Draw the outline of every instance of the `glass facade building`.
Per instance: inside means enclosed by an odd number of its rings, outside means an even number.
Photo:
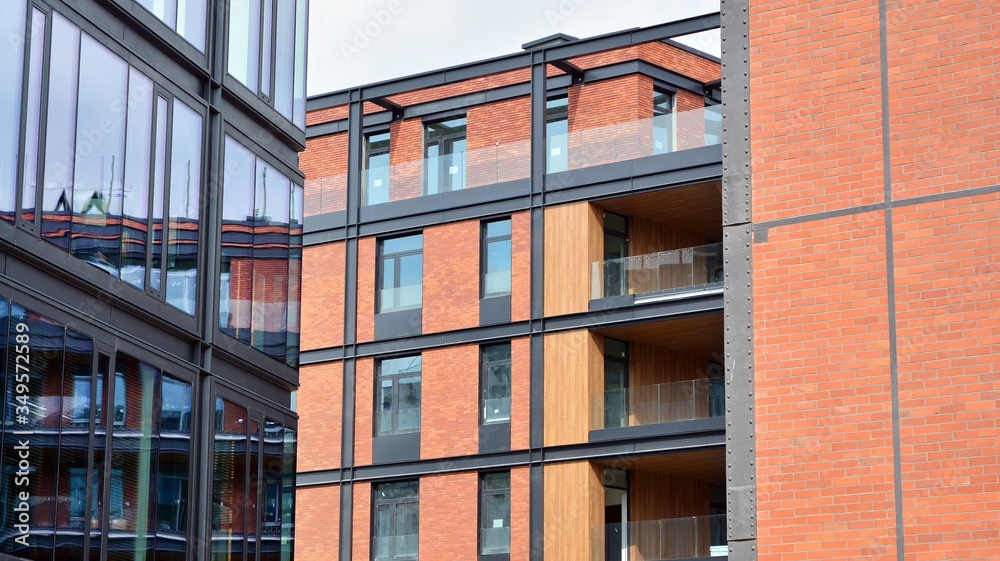
[[[13,0],[5,5],[0,48],[0,381],[4,388],[0,422],[0,557],[17,559],[286,560],[293,559],[297,419],[292,395],[298,384],[299,315],[303,198],[298,152],[304,148],[306,1],[265,2],[186,0]],[[231,46],[249,42],[256,33],[254,57]],[[252,65],[256,83],[235,69]],[[241,12],[257,9],[255,29]]]

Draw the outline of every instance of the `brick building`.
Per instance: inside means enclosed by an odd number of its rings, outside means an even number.
[[[991,240],[1000,224],[1000,190],[997,179],[997,101],[989,83],[998,63],[998,10],[983,3],[769,2],[723,0],[721,13],[582,40],[558,35],[527,44],[520,53],[310,98],[308,110],[302,297],[303,316],[298,493],[298,555],[302,559],[652,560],[728,556],[733,559],[984,559],[1000,549],[997,382],[999,254]],[[722,60],[685,48],[675,37],[720,27]]]

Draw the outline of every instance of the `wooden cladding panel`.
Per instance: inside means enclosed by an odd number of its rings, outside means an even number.
[[[544,296],[544,314],[550,316],[587,311],[590,299],[592,262],[602,260],[603,246],[601,211],[586,202],[581,202],[545,208],[544,269],[545,273]]]
[[[547,334],[544,343],[544,362],[545,366],[544,399],[545,416],[544,425],[544,441],[546,446],[587,442],[589,438],[591,397],[598,388],[603,386],[603,360],[600,346],[595,335],[585,329]]]
[[[544,526],[545,530],[544,557],[546,561],[604,561],[603,530],[595,533],[595,529],[602,529],[604,524],[604,505],[603,468],[587,461],[547,464],[544,468]]]

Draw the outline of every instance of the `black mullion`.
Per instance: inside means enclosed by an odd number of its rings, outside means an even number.
[[[165,300],[166,288],[166,275],[169,251],[170,191],[171,169],[170,165],[172,154],[172,138],[173,108],[176,98],[169,95],[163,95],[167,102],[167,117],[165,121],[165,127],[163,179],[162,223],[161,229],[162,236],[159,274],[160,278],[160,288],[157,295],[158,299]]]
[[[161,94],[154,82],[152,101],[152,115],[150,145],[150,156],[147,189],[146,241],[144,269],[144,282],[143,291],[152,294],[151,279],[153,249],[155,242],[154,214],[155,191],[154,186],[156,179],[156,160],[157,156],[156,143],[158,136],[159,98],[167,99]],[[169,108],[169,99],[167,103]]]
[[[18,159],[14,176],[14,224],[21,223],[22,198],[23,192],[22,186],[24,174],[27,114],[27,96],[30,80],[30,60],[33,17],[35,6],[32,2],[25,8],[25,18],[21,36],[28,38],[23,44],[24,48],[22,55],[21,88],[19,110],[19,132],[17,149]],[[49,17],[46,13],[46,31],[49,27],[48,22]],[[49,58],[43,54],[43,61]],[[36,150],[36,169],[38,159]],[[44,97],[39,102],[45,102]],[[36,184],[38,175],[36,170]],[[37,197],[37,184],[36,186],[36,199]],[[45,81],[43,76],[43,86]],[[45,43],[43,39],[43,48]],[[36,218],[38,214],[36,209]]]
[[[52,24],[53,18],[52,11],[40,5],[32,3],[26,13],[26,35],[30,39],[25,42],[24,63],[22,68],[29,70],[27,75],[23,71],[21,127],[19,142],[19,159],[17,181],[15,188],[17,198],[15,202],[16,219],[32,233],[40,236],[43,211],[42,205],[44,192],[44,168],[47,127],[49,78],[47,64],[51,57]],[[23,192],[22,187],[24,171],[24,157],[27,117],[26,107],[30,68],[30,57],[33,13],[36,8],[45,15],[45,27],[43,31],[43,46],[40,90],[39,95],[37,144],[35,148],[35,208],[33,221],[29,224],[20,219]],[[79,73],[79,54],[77,64]]]
[[[87,464],[85,470],[85,492],[84,521],[82,547],[83,559],[90,559],[89,546],[93,515],[91,508],[93,499],[92,492],[92,481],[94,465],[94,454],[96,435],[96,406],[97,386],[96,381],[98,377],[100,351],[94,343],[90,364],[90,386],[88,394],[89,404],[87,459]]]
[[[107,379],[104,382],[105,397],[102,407],[102,414],[105,420],[105,448],[102,491],[103,507],[101,511],[101,553],[108,552],[110,509],[111,482],[113,469],[112,464],[114,424],[114,398],[116,390],[115,386],[117,379],[117,350],[108,353],[108,366],[105,375]]]

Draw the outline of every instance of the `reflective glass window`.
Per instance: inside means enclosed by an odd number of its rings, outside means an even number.
[[[421,376],[422,360],[420,355],[381,360],[379,367],[376,412],[376,436],[420,431],[421,405]]]
[[[195,313],[197,275],[198,237],[200,202],[202,142],[202,116],[175,98],[172,113],[170,176],[168,227],[166,242],[166,286],[165,293],[167,303],[191,315]]]
[[[254,232],[252,314],[251,318],[252,346],[274,357],[284,360],[284,351],[286,340],[284,325],[286,317],[288,270],[288,223],[291,183],[288,179],[262,160],[258,158],[256,169]]]
[[[362,205],[373,205],[388,202],[390,198],[390,132],[382,132],[365,136],[365,158],[362,200]]]
[[[424,195],[429,194],[464,189],[466,176],[466,119],[463,117],[455,119],[424,124]]]
[[[507,295],[511,294],[512,248],[511,219],[507,218],[483,223],[482,232],[482,276],[481,289],[483,298]]]
[[[37,217],[36,213],[38,190],[38,179],[39,163],[38,159],[42,88],[44,41],[44,35],[47,16],[35,8],[32,13],[32,24],[30,32],[30,46],[24,144],[21,214],[22,220],[35,225]],[[13,131],[18,131],[15,124]],[[12,137],[16,143],[16,135]]]
[[[510,422],[512,384],[511,379],[511,344],[507,344],[484,346],[481,350],[481,422],[485,424],[501,422]]]
[[[378,561],[413,560],[417,558],[419,529],[419,483],[414,481],[377,484],[373,489],[374,499],[373,557]]]
[[[215,442],[213,464],[212,517],[212,561],[235,561],[243,559],[242,548],[248,472],[246,447],[247,439],[247,409],[222,398],[217,398],[215,412]]]
[[[546,101],[546,174],[568,170],[568,96],[561,96]]]
[[[122,280],[140,289],[145,289],[146,264],[149,239],[148,219],[152,164],[154,86],[152,81],[132,67],[129,73],[127,112],[126,153],[124,183],[121,195],[121,266],[120,273]]]
[[[673,111],[674,97],[672,93],[656,89],[653,95],[653,154],[660,154],[674,151],[674,136]]]
[[[73,255],[101,268],[112,275],[118,276],[121,228],[122,181],[124,176],[125,116],[129,70],[126,62],[84,33],[81,38],[74,174],[72,197],[73,218],[70,250]]]
[[[200,51],[205,51],[206,0],[135,0],[166,24],[170,29],[174,30]]]
[[[380,257],[378,301],[378,312],[382,313],[420,307],[422,303],[422,234],[380,240]]]
[[[491,473],[480,475],[480,554],[501,554],[510,552],[510,472]]]
[[[301,314],[300,316],[302,261],[302,245],[304,190],[302,186],[293,184],[291,188],[289,239],[289,250],[287,312],[286,364],[297,367],[299,360]]]
[[[256,169],[255,158],[252,152],[227,135],[225,142],[225,176],[222,233],[222,256],[220,278],[219,326],[222,331],[248,344],[250,339],[253,268],[254,204],[254,185]]]
[[[73,199],[73,181],[75,161],[76,118],[80,41],[80,30],[57,13],[53,14],[46,129],[44,177],[45,186],[42,197],[42,234],[43,238],[65,249],[69,248],[70,219]]]
[[[229,13],[228,73],[245,85],[254,89],[258,81],[260,38],[259,32],[261,13],[261,0],[231,1]]]
[[[12,222],[15,208],[15,185],[19,159],[18,148],[21,108],[21,94],[23,55],[23,41],[3,41],[0,45],[0,131],[5,131],[0,136],[0,217]],[[0,19],[0,37],[22,37],[25,30],[26,2],[16,2],[7,7],[6,17]]]

